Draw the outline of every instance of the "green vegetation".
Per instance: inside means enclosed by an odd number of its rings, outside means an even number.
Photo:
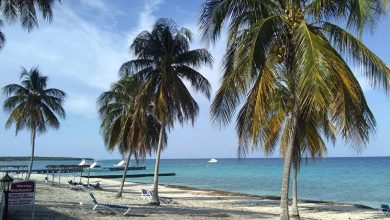
[[[45,133],[49,127],[57,129],[60,127],[60,123],[57,117],[65,119],[65,111],[62,106],[64,100],[66,96],[64,91],[54,88],[46,88],[47,86],[48,77],[41,75],[38,69],[32,69],[28,72],[24,67],[20,75],[21,84],[12,84],[8,85],[3,88],[3,94],[8,97],[4,102],[3,108],[10,115],[5,124],[6,128],[10,128],[14,124],[16,136],[20,130],[26,129],[31,131],[31,142],[32,148],[31,159],[28,173],[26,179],[30,178],[32,166],[33,166],[35,147],[35,142],[36,134]]]
[[[359,37],[385,14],[389,0],[363,0],[315,0],[311,1],[297,0],[276,1],[272,0],[256,1],[209,0],[204,3],[200,18],[200,24],[205,41],[215,42],[226,24],[227,36],[227,46],[223,64],[222,84],[217,93],[211,107],[211,115],[214,122],[221,125],[229,124],[238,109],[236,128],[239,139],[239,153],[244,156],[249,149],[256,150],[260,148],[267,154],[272,152],[280,144],[281,155],[284,159],[284,166],[281,195],[281,211],[280,220],[289,219],[288,200],[290,171],[292,161],[297,172],[301,152],[309,151],[313,158],[325,154],[325,140],[334,141],[337,136],[349,141],[356,150],[360,150],[367,142],[376,124],[357,79],[351,69],[361,70],[374,87],[389,91],[390,71],[383,61],[373,53],[364,45]],[[294,216],[300,218],[295,200]],[[332,22],[346,23],[345,29]]]
[[[131,75],[144,82],[144,86],[140,90],[137,107],[140,111],[147,111],[151,108],[154,116],[158,119],[161,125],[156,157],[152,204],[159,205],[160,203],[158,193],[158,176],[161,151],[166,140],[165,129],[169,129],[173,128],[176,121],[182,124],[188,121],[194,122],[199,110],[198,104],[193,98],[184,83],[184,80],[189,82],[194,89],[209,98],[211,87],[207,79],[200,73],[195,70],[203,65],[211,65],[213,60],[209,52],[205,49],[197,49],[191,50],[189,45],[192,39],[192,34],[187,28],[178,28],[172,20],[162,19],[158,19],[151,32],[145,31],[141,32],[134,40],[130,47],[136,59],[127,62],[122,65],[121,70],[122,76]]]

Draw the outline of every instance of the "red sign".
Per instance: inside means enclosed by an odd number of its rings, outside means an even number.
[[[12,183],[11,190],[9,194],[9,205],[10,207],[14,206],[29,206],[34,205],[35,201],[35,185],[36,185],[35,181],[29,180],[25,180],[27,181],[20,181]]]
[[[35,181],[28,180],[26,181],[21,181],[12,183],[11,189],[11,193],[24,192],[35,192]]]

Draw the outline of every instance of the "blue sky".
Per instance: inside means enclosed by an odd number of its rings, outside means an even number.
[[[165,17],[174,19],[178,25],[186,27],[193,31],[195,37],[192,47],[197,48],[207,46],[200,43],[197,22],[201,0],[154,0],[136,1],[118,0],[114,1],[96,0],[67,0],[56,6],[54,12],[54,19],[52,23],[40,22],[40,28],[30,33],[23,31],[18,24],[2,26],[2,31],[6,34],[7,42],[0,54],[0,86],[18,82],[21,65],[28,69],[38,66],[42,73],[49,76],[49,86],[59,88],[67,92],[68,96],[65,105],[67,117],[59,130],[50,130],[37,138],[36,156],[60,156],[93,157],[97,159],[120,158],[117,152],[107,152],[99,132],[99,121],[96,111],[96,99],[100,93],[108,89],[111,83],[118,79],[118,68],[123,62],[132,58],[127,51],[130,43],[136,34],[151,27],[157,18]],[[211,125],[209,115],[210,101],[194,93],[200,105],[200,114],[193,128],[189,125],[184,127],[177,126],[169,135],[168,148],[162,153],[162,158],[185,158],[236,157],[236,149],[237,141],[233,125],[221,130]],[[341,142],[328,146],[328,156],[390,156],[389,138],[390,134],[390,121],[387,115],[390,109],[390,100],[380,91],[372,90],[362,76],[358,75],[366,94],[366,98],[378,122],[377,131],[366,148],[360,153],[353,152],[347,144]],[[21,156],[30,154],[30,134],[25,131],[15,136],[14,128],[7,130],[1,128],[0,137],[1,156]],[[388,45],[390,22],[389,16],[382,20],[372,34],[364,36],[364,42],[390,66],[390,43]],[[208,48],[216,60],[213,68],[202,68],[201,72],[210,80],[214,92],[218,89],[221,57],[224,51],[224,37],[217,44]],[[0,126],[4,126],[7,115],[1,110],[0,115]],[[248,157],[263,157],[262,152],[252,152]],[[4,97],[0,97],[0,102],[4,102]],[[271,156],[278,157],[278,152]]]

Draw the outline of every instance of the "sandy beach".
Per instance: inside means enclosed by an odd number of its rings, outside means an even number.
[[[161,185],[159,189],[161,197],[173,198],[173,202],[166,204],[163,203],[158,207],[147,205],[148,201],[141,197],[141,188],[152,188],[150,184],[126,182],[123,197],[119,199],[115,198],[116,191],[120,183],[116,181],[104,179],[91,179],[90,183],[94,184],[99,182],[103,190],[91,190],[99,203],[126,205],[132,208],[126,217],[121,216],[117,216],[109,212],[103,211],[92,211],[92,207],[89,202],[88,190],[71,190],[65,183],[69,180],[74,180],[70,177],[61,177],[61,185],[58,184],[58,178],[55,178],[56,183],[52,185],[48,184],[43,181],[46,175],[36,174],[32,177],[37,180],[36,206],[35,219],[122,219],[131,217],[133,219],[277,219],[279,210],[279,201],[257,196],[243,195],[218,191],[193,189],[184,187],[166,186]],[[375,210],[357,206],[355,205],[330,203],[306,202],[300,202],[300,209],[301,219],[381,219],[385,216],[377,214],[379,213]],[[30,219],[27,209],[23,211],[17,210],[11,210],[12,219]],[[80,207],[80,202],[84,203],[84,210]]]

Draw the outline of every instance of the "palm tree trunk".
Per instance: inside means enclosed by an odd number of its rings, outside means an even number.
[[[164,122],[163,124],[162,122],[161,125],[158,143],[157,150],[157,152],[155,162],[154,182],[153,189],[152,199],[150,203],[152,205],[160,205],[159,197],[158,192],[158,181],[159,167],[161,151],[162,147],[163,137],[165,126]]]
[[[128,154],[126,165],[124,171],[122,178],[120,187],[118,192],[116,196],[116,198],[120,198],[122,197],[123,189],[125,181],[127,175],[128,167],[130,163],[130,160],[132,152],[131,149]]]
[[[30,179],[31,174],[32,170],[33,163],[34,159],[35,146],[36,130],[34,127],[31,132],[31,138],[32,150],[30,164],[27,176],[26,175],[26,179]]]
[[[291,122],[292,124],[292,129],[290,133],[290,139],[287,148],[286,153],[284,156],[284,167],[282,181],[281,199],[280,204],[281,212],[280,216],[280,220],[289,220],[288,200],[289,188],[290,172],[291,166],[292,156],[294,145],[294,141],[298,122],[297,118],[298,114],[298,106],[296,102],[291,116],[292,118]]]
[[[298,166],[297,161],[294,161],[293,164],[293,194],[292,211],[292,215],[294,219],[300,219],[298,205],[297,206],[298,201],[297,194],[297,184]]]

